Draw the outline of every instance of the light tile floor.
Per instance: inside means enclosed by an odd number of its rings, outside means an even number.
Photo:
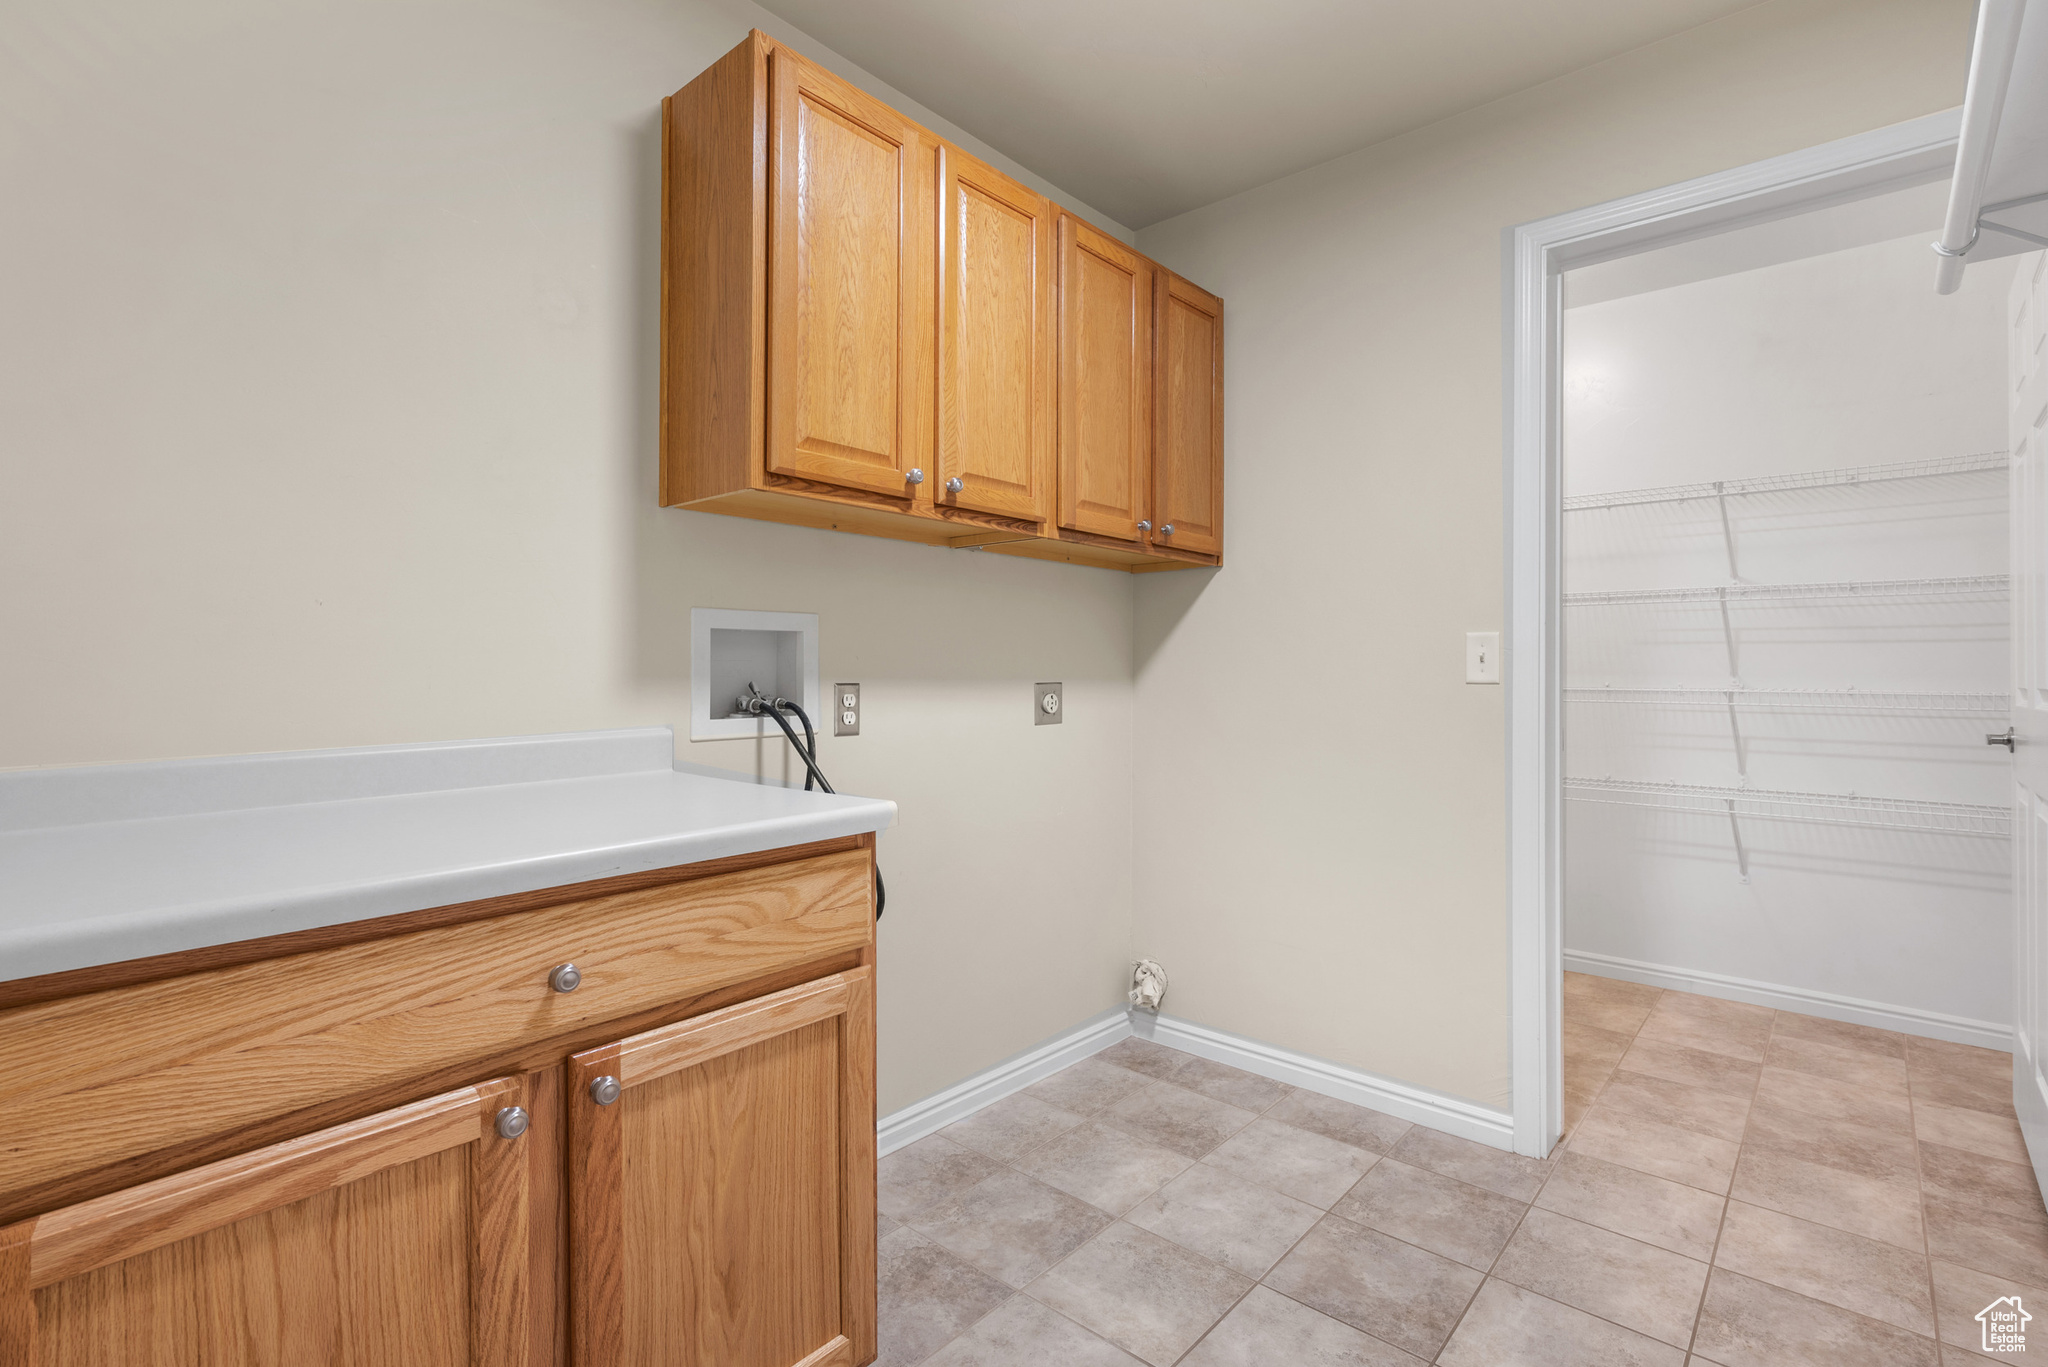
[[[1948,1367],[1991,1360],[1977,1354],[1976,1312],[2003,1294],[2048,1306],[2048,1221],[2012,1114],[2009,1055],[1610,980],[1567,974],[1564,1026],[1568,1138],[1548,1160],[1522,1158],[1132,1038],[882,1160],[881,1367],[1292,1367],[1685,1367]]]

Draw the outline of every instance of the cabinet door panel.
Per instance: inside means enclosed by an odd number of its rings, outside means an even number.
[[[939,363],[938,503],[1032,521],[1049,520],[1053,479],[1052,260],[1051,206],[1045,199],[956,149],[941,149],[941,285]]]
[[[1157,294],[1158,409],[1153,538],[1160,544],[1220,556],[1222,540],[1222,362],[1223,330],[1222,301],[1168,272],[1162,272]]]
[[[1151,396],[1152,268],[1141,256],[1071,216],[1062,214],[1060,222],[1058,461],[1061,526],[1135,542],[1139,537],[1138,520],[1147,517],[1152,401]]]
[[[917,461],[912,419],[914,286],[921,260],[916,234],[918,132],[898,115],[779,47],[770,58],[773,159],[771,194],[766,466],[771,472],[908,498],[907,473]]]
[[[861,968],[579,1054],[570,1062],[572,1335],[579,1364],[642,1367],[787,1367],[862,1362],[874,1355],[874,1161],[871,973]],[[618,1100],[602,1105],[591,1087],[607,1076],[619,1085]]]
[[[538,1367],[553,1355],[552,1299],[536,1287],[533,1185],[547,1160],[529,1137],[503,1138],[494,1129],[500,1107],[533,1103],[528,1079],[500,1079],[76,1205],[0,1231],[0,1364],[10,1367],[203,1363],[225,1367],[341,1362],[368,1367]]]

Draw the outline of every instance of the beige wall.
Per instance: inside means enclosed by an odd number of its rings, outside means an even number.
[[[758,24],[848,68],[740,0],[179,0],[15,0],[0,26],[0,767],[685,722],[692,605],[819,611],[824,678],[863,681],[866,736],[823,745],[841,786],[898,800],[903,822],[882,841],[893,906],[882,928],[882,1108],[895,1109],[1118,1002],[1131,935],[1134,764],[1140,947],[1173,970],[1172,1010],[1218,1026],[1486,1101],[1505,1101],[1500,695],[1459,683],[1463,631],[1500,624],[1499,259],[1502,226],[1936,109],[1959,98],[1967,3],[1767,4],[1727,22],[1157,227],[1145,245],[1230,300],[1231,569],[1144,579],[656,509],[654,499],[657,102]],[[754,743],[681,744],[685,758],[781,771]],[[1066,682],[1067,723],[1030,728],[1029,683]]]
[[[881,1103],[885,1112],[954,1082],[1119,1001],[1129,941],[1133,584],[1130,576],[658,509],[655,505],[658,103],[758,24],[847,69],[751,5],[649,0],[332,0],[16,0],[0,24],[0,767],[46,765],[671,723],[687,737],[689,608],[699,605],[819,612],[823,677],[864,683],[864,736],[823,743],[823,764],[842,788],[898,800],[902,821],[880,844],[892,902],[882,926]],[[683,758],[745,769],[757,764],[754,742],[681,743]],[[1031,727],[1031,683],[1065,681],[1065,725]],[[759,759],[782,773],[781,742]]]
[[[1709,26],[1140,232],[1139,246],[1226,297],[1228,312],[1228,569],[1149,578],[1139,586],[1136,946],[1171,972],[1170,1011],[1202,1023],[1504,1108],[1508,1101],[1502,691],[1462,683],[1464,632],[1502,626],[1502,228],[1932,112],[1960,102],[1972,7],[1964,0],[1774,0]]]

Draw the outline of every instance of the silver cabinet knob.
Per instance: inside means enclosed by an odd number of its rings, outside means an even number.
[[[499,1136],[506,1139],[516,1139],[528,1130],[530,1123],[529,1113],[522,1107],[516,1105],[499,1109],[495,1119],[495,1129]]]
[[[1135,524],[1140,531],[1148,531],[1152,528],[1152,524],[1149,520],[1141,519]]]
[[[582,981],[580,969],[572,962],[562,964],[554,968],[549,975],[549,984],[553,990],[559,993],[567,993],[575,991]]]
[[[1160,528],[1161,534],[1170,536],[1174,530],[1172,523],[1167,523]]]
[[[615,1076],[605,1075],[594,1080],[589,1088],[591,1097],[598,1105],[609,1106],[617,1101],[621,1093],[621,1085]]]
[[[925,475],[921,468],[913,468],[907,472],[906,477],[907,482],[914,485],[924,483]]]
[[[957,494],[963,490],[964,484],[961,478],[956,476],[948,479],[945,486],[946,490],[950,493]]]

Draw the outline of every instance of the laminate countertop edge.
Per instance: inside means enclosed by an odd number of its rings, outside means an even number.
[[[200,811],[158,810],[153,815],[0,831],[0,981],[9,981],[875,832],[894,824],[897,806],[886,800],[811,792],[692,766],[656,769],[642,764],[622,772],[224,809],[216,797]],[[33,775],[9,774],[17,786]]]

